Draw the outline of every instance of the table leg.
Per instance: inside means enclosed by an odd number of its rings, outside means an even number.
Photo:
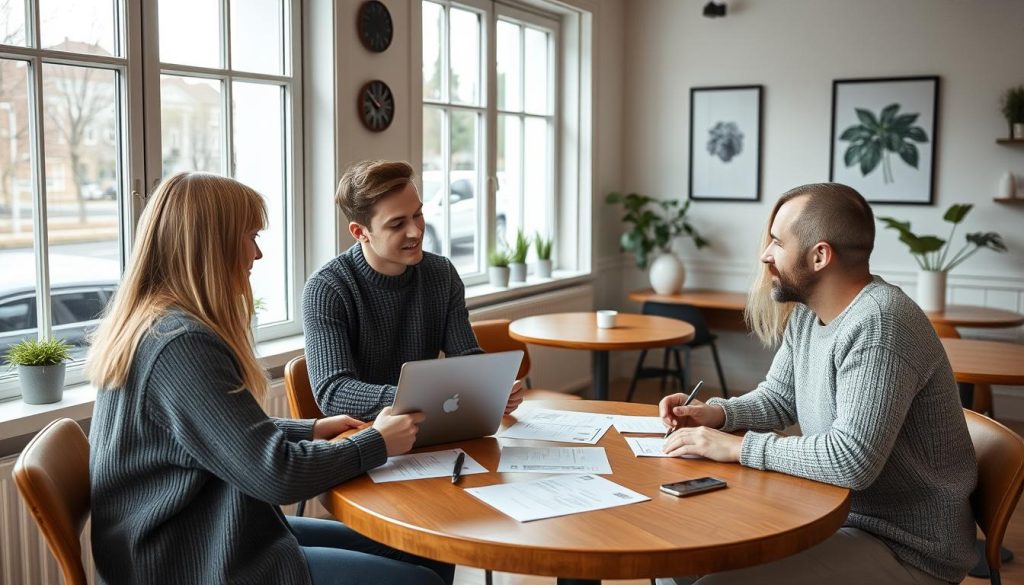
[[[577,579],[557,578],[557,585],[600,585],[601,581],[597,580],[585,580]]]
[[[609,376],[609,352],[605,351],[592,351],[592,358],[593,395],[595,400],[608,400]]]
[[[974,392],[974,384],[972,383],[959,382],[958,385],[961,403],[963,408],[969,409],[973,406]]]

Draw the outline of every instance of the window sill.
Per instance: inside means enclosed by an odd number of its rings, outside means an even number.
[[[496,287],[486,283],[468,286],[465,293],[467,308],[471,310],[502,302],[518,299],[534,295],[590,282],[591,273],[559,270],[554,272],[552,278],[539,278],[531,275],[526,282],[510,283],[510,287]]]

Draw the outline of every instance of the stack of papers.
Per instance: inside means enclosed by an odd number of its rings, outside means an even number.
[[[558,473],[580,473],[611,474],[612,472],[605,449],[601,447],[517,447],[507,446],[502,448],[500,461],[497,470],[499,472]]]
[[[526,412],[519,417],[518,421],[499,435],[503,438],[537,440],[591,444],[596,444],[610,427],[614,419],[613,415],[606,415],[543,409],[534,409]]]
[[[412,454],[390,457],[385,464],[367,472],[375,483],[379,483],[441,477],[449,477],[453,475],[455,460],[462,449],[452,449],[450,450]],[[485,473],[489,471],[467,454],[461,471],[461,475]]]
[[[614,425],[619,433],[655,434],[659,434],[663,435],[667,429],[659,417],[647,416],[631,416],[617,415],[613,417],[614,419]]]
[[[465,491],[501,512],[521,522],[610,508],[650,500],[650,498],[595,475],[565,475],[525,482],[521,482],[466,489]]]
[[[635,456],[640,457],[671,457],[662,451],[665,439],[662,437],[626,437],[625,439]],[[684,455],[680,458],[691,459],[702,459],[697,455]]]

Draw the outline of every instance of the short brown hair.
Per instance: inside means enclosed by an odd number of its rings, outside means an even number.
[[[831,246],[841,264],[850,267],[867,267],[875,238],[875,223],[871,207],[859,192],[848,186],[837,183],[817,183],[797,187],[783,194],[776,205],[772,219],[782,205],[795,198],[808,195],[807,203],[792,226],[799,243],[802,252],[819,242],[826,242]]]
[[[339,183],[335,199],[338,206],[350,221],[369,227],[375,204],[384,197],[402,189],[413,181],[414,171],[413,166],[401,161],[368,160],[355,163],[346,170]]]

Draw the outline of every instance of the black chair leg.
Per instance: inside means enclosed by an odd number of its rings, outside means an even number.
[[[662,372],[660,390],[662,396],[664,396],[666,391],[666,384],[669,372],[668,365],[669,360],[670,348],[666,348],[664,351],[662,368]]]
[[[485,584],[488,585],[493,585],[493,578],[492,571],[490,570],[485,570]]]
[[[306,501],[302,499],[298,504],[296,512],[296,515],[300,517],[304,516],[304,513]]]
[[[729,395],[722,367],[720,361],[718,352],[714,340],[710,344],[716,369],[719,377],[722,392],[724,398],[728,399]]]
[[[684,389],[683,391],[689,393],[692,388],[689,383],[689,374],[691,371],[691,348],[688,346],[683,346],[684,356],[684,366],[682,378]]]
[[[677,381],[681,385],[680,392],[687,392],[685,379],[687,375],[681,360],[678,348],[673,348],[674,358],[676,366],[675,377]]]
[[[643,363],[647,354],[647,350],[642,350],[638,360],[632,380],[627,394],[626,401],[631,402],[633,398],[636,386]]]

